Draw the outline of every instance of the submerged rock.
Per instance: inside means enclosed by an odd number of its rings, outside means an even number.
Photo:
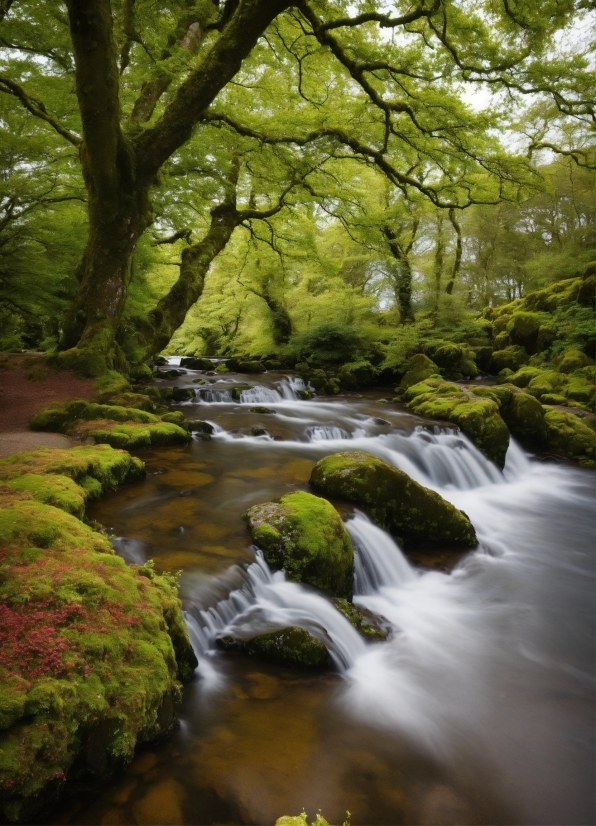
[[[285,628],[259,635],[247,640],[238,639],[231,636],[222,637],[217,640],[217,644],[225,650],[240,651],[250,656],[285,666],[297,666],[309,668],[322,668],[329,667],[330,661],[328,650],[322,642],[304,629],[296,626],[290,626]]]
[[[257,406],[249,408],[249,412],[260,414],[275,414],[275,411],[269,408],[260,406]]]
[[[391,626],[389,622],[382,617],[345,599],[339,598],[333,598],[332,603],[348,620],[363,638],[367,640],[386,640],[389,635]]]
[[[354,553],[350,537],[334,507],[324,499],[305,492],[289,493],[281,499],[251,507],[245,515],[254,541],[262,551],[268,564],[273,568],[285,568],[288,580],[307,583],[330,595],[352,599],[354,564]]]
[[[439,494],[420,485],[402,471],[371,455],[363,452],[346,452],[332,455],[320,460],[312,471],[310,482],[313,487],[328,496],[346,500],[364,508],[376,524],[389,530],[407,547],[428,546],[474,547],[477,543],[475,531],[467,515],[442,498]]]

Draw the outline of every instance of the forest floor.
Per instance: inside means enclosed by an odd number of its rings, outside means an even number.
[[[97,396],[92,379],[85,380],[77,379],[68,371],[53,372],[44,367],[42,358],[35,354],[0,354],[0,456],[6,456],[20,451],[39,447],[60,448],[76,444],[73,440],[60,434],[29,431],[29,422],[36,413],[51,402],[75,399],[96,400]]]

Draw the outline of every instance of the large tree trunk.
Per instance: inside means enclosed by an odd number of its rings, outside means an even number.
[[[149,193],[160,167],[190,137],[193,127],[218,93],[239,70],[243,61],[272,20],[290,4],[289,0],[254,0],[233,5],[220,35],[206,51],[204,57],[181,85],[157,122],[149,127],[126,138],[121,127],[118,60],[113,37],[112,9],[110,0],[66,0],[76,68],[76,89],[82,125],[81,161],[88,195],[89,239],[79,270],[79,290],[67,319],[59,350],[58,362],[89,375],[97,375],[110,367],[127,368],[115,340],[124,307],[135,245],[151,220]],[[157,329],[151,347],[159,350],[167,341],[166,334],[200,294],[201,275],[222,246],[213,253],[203,239],[200,250],[188,251],[177,287],[156,307],[154,319]],[[153,107],[165,87],[163,83],[148,96],[146,87],[142,93]],[[136,119],[142,123],[147,113],[146,108]],[[210,239],[216,246],[225,241]]]
[[[384,235],[387,240],[389,248],[397,264],[397,274],[394,285],[394,293],[400,313],[400,319],[403,324],[414,322],[414,314],[412,304],[412,272],[409,257],[409,253],[412,247],[419,223],[414,220],[411,243],[405,249],[400,241],[398,234],[390,224],[385,224],[382,229]]]
[[[463,250],[462,235],[461,226],[455,216],[455,211],[453,208],[449,210],[449,218],[456,234],[456,246],[454,262],[450,278],[445,290],[446,294],[451,295],[458,275],[461,267],[462,254]]]

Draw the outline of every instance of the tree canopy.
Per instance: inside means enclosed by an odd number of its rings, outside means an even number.
[[[521,295],[527,286],[538,284],[555,259],[561,276],[589,258],[594,236],[593,184],[596,161],[593,136],[595,85],[588,32],[593,15],[586,0],[493,1],[425,0],[418,2],[288,0],[179,0],[158,4],[142,0],[5,0],[0,5],[0,114],[3,139],[0,199],[0,280],[7,330],[3,346],[55,346],[57,362],[94,376],[110,366],[135,375],[177,335],[185,342],[192,333],[220,350],[282,347],[304,332],[325,306],[342,323],[394,328],[425,312],[436,319],[445,305],[476,307]]]

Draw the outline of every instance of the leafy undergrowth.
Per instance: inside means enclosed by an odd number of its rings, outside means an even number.
[[[114,552],[108,540],[68,511],[75,491],[83,501],[143,472],[142,462],[107,446],[56,451],[42,450],[21,453],[0,461],[0,601],[0,821],[24,821],[54,800],[68,777],[88,773],[104,777],[131,758],[136,744],[165,735],[175,722],[174,705],[182,681],[192,676],[196,663],[183,620],[174,576],[156,574],[150,565],[129,567]],[[55,479],[69,481],[64,501],[47,504],[47,487],[30,481],[35,477],[48,485]]]

